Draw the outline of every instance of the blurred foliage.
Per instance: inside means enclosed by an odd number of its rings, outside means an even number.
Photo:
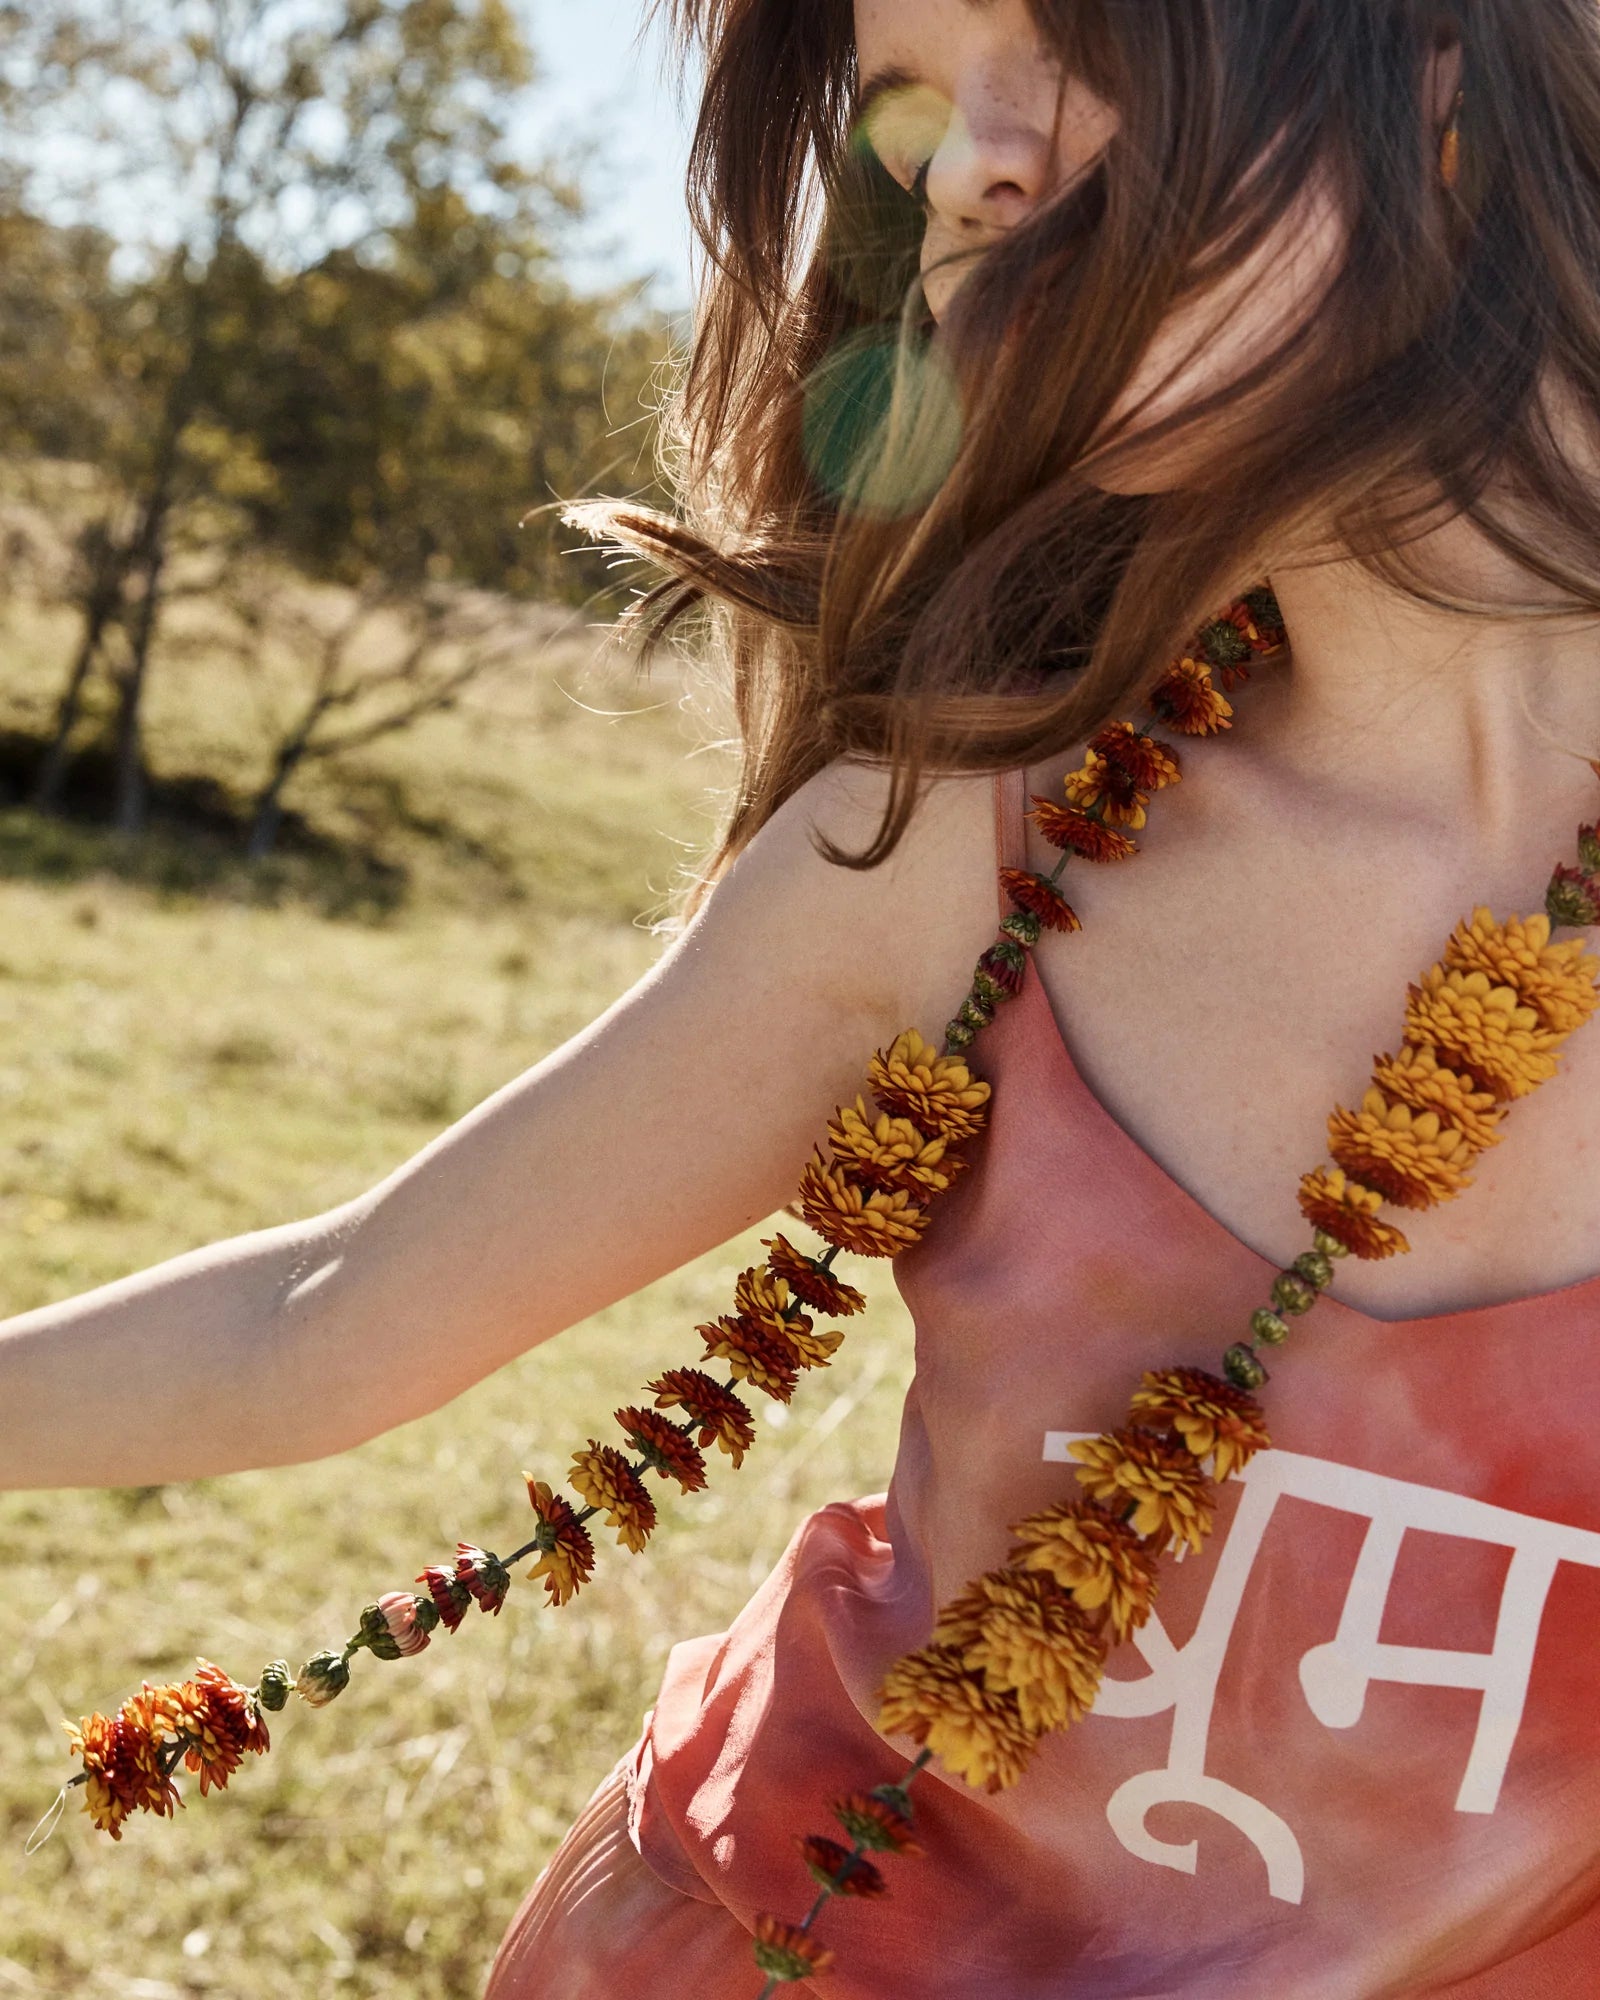
[[[668,323],[628,293],[579,296],[562,276],[561,253],[584,216],[579,191],[558,165],[521,158],[510,132],[536,74],[530,50],[505,0],[41,0],[0,15],[0,458],[8,490],[53,514],[75,549],[61,587],[78,620],[32,789],[37,806],[59,809],[97,682],[114,696],[95,732],[109,741],[111,808],[123,832],[142,832],[150,809],[147,688],[163,656],[173,601],[203,572],[220,588],[233,564],[276,554],[312,577],[361,591],[476,586],[525,597],[585,599],[608,589],[605,561],[556,525],[554,503],[598,488],[656,493],[653,398],[671,349]],[[63,461],[92,473],[60,512]]]

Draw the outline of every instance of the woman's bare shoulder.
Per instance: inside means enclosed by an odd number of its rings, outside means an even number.
[[[891,779],[883,767],[839,759],[813,776],[786,801],[719,886],[717,894],[779,898],[788,912],[796,950],[826,948],[832,977],[854,999],[867,1001],[874,1015],[931,1034],[947,1020],[967,989],[975,957],[992,938],[997,916],[993,778],[986,775],[938,775],[924,780],[909,826],[890,858],[869,871],[830,863],[818,849],[824,839],[849,854],[866,850],[884,819]]]

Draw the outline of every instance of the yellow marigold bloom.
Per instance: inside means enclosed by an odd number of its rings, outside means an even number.
[[[864,1310],[867,1301],[862,1293],[839,1279],[818,1261],[797,1250],[780,1234],[771,1239],[762,1239],[762,1246],[770,1251],[769,1267],[775,1276],[783,1279],[797,1298],[817,1311],[836,1317],[854,1316]]]
[[[1595,982],[1600,963],[1580,939],[1552,945],[1549,915],[1512,916],[1499,925],[1488,908],[1480,906],[1453,933],[1443,961],[1448,969],[1486,974],[1492,985],[1513,988],[1523,1004],[1534,1009],[1544,1027],[1564,1036],[1576,1031],[1600,1008],[1600,989]]]
[[[1186,656],[1174,664],[1154,690],[1151,703],[1156,712],[1186,736],[1209,736],[1231,727],[1234,712],[1232,706],[1214,684],[1209,668],[1203,663]]]
[[[1120,768],[1092,748],[1086,752],[1084,765],[1066,776],[1064,789],[1068,804],[1087,813],[1098,814],[1110,826],[1138,831],[1146,827],[1149,793],[1137,788]]]
[[[916,1205],[904,1190],[865,1190],[840,1167],[824,1164],[819,1153],[804,1171],[799,1194],[801,1215],[823,1238],[841,1248],[866,1257],[892,1258],[917,1241],[927,1227],[927,1211]]]
[[[1102,728],[1090,741],[1090,751],[1120,771],[1127,788],[1152,793],[1179,782],[1181,778],[1181,762],[1170,746],[1138,731],[1127,721],[1115,721]]]
[[[1046,1573],[1087,1613],[1103,1617],[1114,1639],[1120,1644],[1147,1621],[1157,1586],[1157,1556],[1128,1526],[1088,1499],[1064,1500],[1011,1525],[1010,1532],[1019,1538],[1008,1555],[1012,1564]]]
[[[957,1649],[933,1643],[901,1657],[890,1669],[880,1689],[879,1729],[887,1734],[904,1734],[931,1750],[953,1774],[992,1793],[1015,1784],[1026,1768],[1035,1739],[1024,1723],[1014,1695],[987,1688],[982,1677],[969,1671]]]
[[[903,1189],[921,1201],[946,1190],[966,1163],[958,1158],[946,1158],[949,1142],[943,1138],[927,1139],[908,1118],[882,1113],[874,1122],[860,1096],[853,1107],[841,1107],[827,1129],[835,1161],[856,1178],[873,1186]]]
[[[64,1722],[73,1752],[80,1758],[89,1778],[82,1788],[85,1807],[95,1826],[120,1841],[123,1821],[136,1809],[170,1817],[179,1802],[177,1788],[162,1771],[162,1748],[153,1700],[164,1691],[144,1682],[141,1694],[127,1698],[114,1718],[98,1714],[81,1718],[77,1724]]]
[[[657,1521],[656,1508],[641,1479],[621,1452],[590,1438],[587,1448],[574,1454],[570,1482],[587,1504],[604,1513],[607,1525],[617,1530],[618,1543],[635,1553],[642,1552]]]
[[[1456,1072],[1440,1062],[1436,1049],[1406,1046],[1397,1054],[1376,1058],[1372,1082],[1391,1101],[1409,1105],[1416,1112],[1435,1111],[1443,1125],[1458,1130],[1473,1152],[1481,1152],[1500,1142],[1502,1113],[1492,1092],[1479,1090],[1472,1077]]]
[[[212,1788],[224,1789],[248,1751],[261,1756],[271,1747],[267,1726],[252,1693],[212,1663],[200,1658],[196,1677],[158,1691],[155,1708],[169,1734],[189,1739],[183,1762],[188,1770],[199,1774],[202,1797]]]
[[[1073,1444],[1070,1454],[1081,1461],[1078,1478],[1090,1496],[1116,1514],[1131,1509],[1128,1525],[1162,1551],[1179,1545],[1198,1551],[1211,1531],[1214,1507],[1213,1486],[1191,1453],[1151,1431],[1132,1427]]]
[[[1457,1196],[1471,1181],[1466,1169],[1475,1157],[1459,1132],[1443,1126],[1436,1111],[1416,1113],[1406,1104],[1393,1104],[1376,1088],[1366,1091],[1359,1113],[1341,1107],[1329,1118],[1329,1151],[1339,1166],[1397,1206],[1420,1211]]]
[[[731,1457],[735,1469],[739,1469],[755,1438],[754,1423],[748,1408],[732,1390],[702,1371],[690,1369],[671,1369],[646,1385],[660,1408],[682,1407],[698,1428],[697,1441],[703,1448],[713,1445]]]
[[[881,1109],[893,1116],[907,1117],[925,1136],[958,1143],[974,1136],[987,1122],[983,1108],[991,1097],[990,1085],[975,1077],[961,1057],[942,1055],[913,1029],[899,1035],[887,1053],[876,1053],[868,1067],[868,1081]]]
[[[1483,1089],[1492,1091],[1498,1102],[1509,1102],[1526,1096],[1556,1073],[1561,1036],[1541,1026],[1535,1009],[1521,1005],[1513,988],[1493,985],[1484,972],[1466,973],[1435,964],[1420,984],[1409,987],[1405,1038],[1413,1044],[1432,1044],[1452,1067],[1468,1072]]]
[[[939,1613],[932,1642],[957,1649],[970,1672],[982,1674],[988,1689],[1014,1693],[1023,1726],[1035,1735],[1066,1728],[1089,1711],[1098,1693],[1107,1647],[1086,1614],[1044,1571],[1025,1567],[996,1570],[977,1580]]]
[[[1377,1218],[1383,1196],[1349,1179],[1341,1168],[1320,1168],[1302,1178],[1299,1195],[1300,1209],[1312,1226],[1335,1238],[1357,1257],[1366,1260],[1378,1260],[1409,1251],[1409,1243],[1401,1231]]]
[[[543,1579],[549,1603],[559,1607],[569,1602],[591,1575],[596,1561],[592,1540],[564,1496],[555,1493],[549,1485],[523,1472],[530,1501],[540,1525],[536,1531],[542,1551],[539,1561],[526,1573],[529,1580]]]
[[[614,1412],[614,1417],[625,1436],[648,1466],[661,1477],[674,1479],[685,1494],[704,1489],[707,1483],[704,1457],[686,1431],[656,1410],[625,1406]]]
[[[740,1273],[735,1286],[735,1303],[738,1313],[765,1329],[781,1336],[789,1336],[797,1324],[809,1329],[812,1323],[806,1315],[791,1305],[787,1283],[761,1267],[751,1267]]]
[[[727,1359],[735,1379],[743,1381],[786,1404],[790,1401],[798,1381],[799,1354],[790,1340],[741,1316],[724,1316],[696,1328],[710,1357]]]
[[[1220,1483],[1244,1469],[1257,1452],[1271,1448],[1263,1409],[1253,1398],[1221,1379],[1196,1369],[1175,1368],[1145,1374],[1131,1401],[1132,1422],[1176,1432],[1196,1459],[1214,1458],[1214,1475]]]

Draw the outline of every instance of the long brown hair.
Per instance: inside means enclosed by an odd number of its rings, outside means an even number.
[[[611,504],[581,518],[666,569],[633,618],[657,636],[696,607],[710,613],[730,662],[743,752],[742,785],[708,881],[818,768],[843,755],[887,763],[894,776],[878,836],[846,865],[874,867],[901,838],[927,770],[993,770],[1045,759],[1080,740],[1144,689],[1203,616],[1269,569],[1286,522],[1331,522],[1336,545],[1423,601],[1487,615],[1600,611],[1600,501],[1555,451],[1537,393],[1548,364],[1600,424],[1600,10],[1585,0],[1029,0],[1065,67],[1121,113],[1120,128],[1100,162],[987,252],[940,328],[931,327],[916,279],[923,213],[859,140],[851,0],[663,0],[681,36],[703,49],[707,75],[691,165],[691,198],[709,274],[678,409],[679,518]],[[1226,437],[1177,491],[1132,495],[1097,488],[1082,462],[1163,319],[1245,262],[1321,173],[1349,224],[1348,251],[1319,311],[1230,388],[1171,414],[1148,440],[1203,426]],[[1449,595],[1407,562],[1403,542],[1458,511],[1564,600],[1490,605]],[[1428,49],[1456,37],[1464,47],[1463,172],[1452,196],[1433,172],[1421,83]],[[1485,501],[1495,478],[1515,511]]]

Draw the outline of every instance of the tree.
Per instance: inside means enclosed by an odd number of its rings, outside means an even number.
[[[104,666],[116,682],[117,825],[136,833],[145,819],[144,701],[181,519],[198,511],[239,521],[269,515],[294,458],[262,451],[240,404],[239,361],[250,353],[251,314],[292,294],[300,306],[315,306],[314,269],[403,274],[405,252],[445,228],[505,237],[525,265],[540,258],[576,198],[560,180],[515,158],[507,132],[510,114],[532,77],[531,55],[504,0],[43,0],[0,11],[0,73],[9,113],[0,138],[0,185],[13,189],[13,226],[20,212],[114,236],[130,270],[109,378],[120,384],[96,451],[111,499],[84,532],[80,642],[64,691],[42,785],[47,803],[90,675]]]

